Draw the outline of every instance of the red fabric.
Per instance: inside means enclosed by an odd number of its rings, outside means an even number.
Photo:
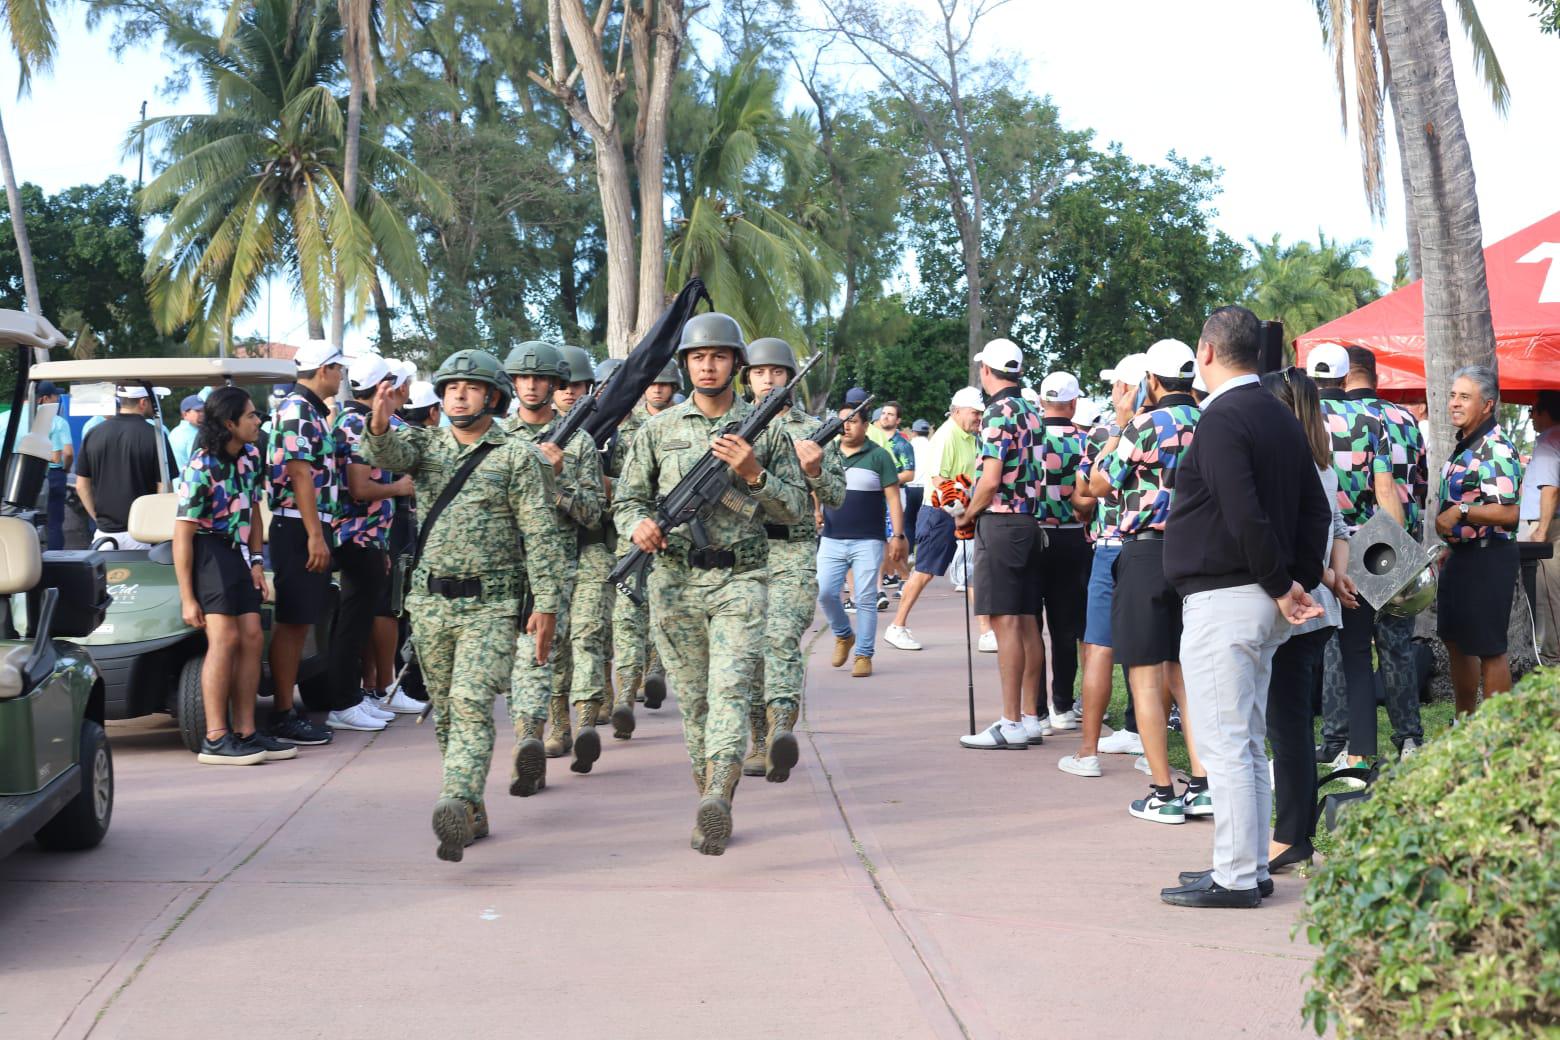
[[[1537,389],[1560,389],[1560,213],[1555,214],[1485,249],[1485,258],[1503,401],[1530,404]],[[1424,356],[1423,283],[1418,281],[1297,338],[1296,352],[1301,364],[1314,345],[1326,342],[1365,346],[1376,352],[1381,396],[1400,399],[1424,394]]]

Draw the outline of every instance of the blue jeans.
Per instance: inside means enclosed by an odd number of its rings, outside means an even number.
[[[840,600],[846,573],[851,571],[856,595],[855,655],[870,658],[874,655],[877,614],[877,586],[885,549],[885,541],[877,539],[837,539],[821,538],[817,556],[818,600],[833,633],[838,639],[852,635],[853,626]]]
[[[67,475],[62,467],[51,466],[47,472],[47,485],[46,530],[47,550],[58,550],[63,548],[64,535],[63,530],[67,491]]]

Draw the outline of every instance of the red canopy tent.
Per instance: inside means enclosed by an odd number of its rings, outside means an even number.
[[[1503,400],[1530,404],[1537,389],[1560,389],[1560,213],[1555,214],[1487,248],[1484,252]],[[1297,338],[1296,351],[1301,363],[1314,345],[1327,342],[1368,347],[1376,353],[1380,388],[1383,397],[1400,398],[1425,392],[1424,358],[1425,343],[1423,284],[1420,280]]]

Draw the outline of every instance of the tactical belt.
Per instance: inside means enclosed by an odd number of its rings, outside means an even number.
[[[692,569],[707,570],[729,569],[736,574],[760,568],[768,563],[768,549],[767,538],[756,538],[743,539],[728,549],[690,549],[685,552],[675,549],[669,549],[667,554]]]
[[[478,578],[457,579],[437,577],[429,575],[427,586],[429,592],[449,599],[470,598],[480,597],[482,593],[482,581]]]
[[[578,528],[577,545],[582,548],[589,545],[604,544],[606,540],[605,527],[593,529]]]
[[[816,539],[817,531],[815,524],[782,525],[765,523],[764,527],[767,539],[778,541],[806,541]]]

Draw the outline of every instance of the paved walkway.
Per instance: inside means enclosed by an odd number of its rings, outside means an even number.
[[[1280,878],[1277,895],[1256,912],[1177,911],[1156,898],[1177,870],[1206,865],[1210,825],[1160,827],[1131,819],[1123,806],[1142,786],[1128,759],[1109,759],[1103,780],[1072,779],[1054,768],[1078,739],[1065,734],[1021,755],[968,753],[955,743],[966,721],[963,631],[958,599],[939,581],[913,620],[927,651],[910,655],[881,645],[875,677],[858,681],[828,667],[825,636],[812,660],[802,765],[785,786],[745,780],[736,798],[737,835],[723,858],[698,857],[687,846],[695,801],[673,706],[645,713],[632,743],[610,742],[594,774],[580,778],[555,762],[547,792],[529,801],[509,798],[503,757],[488,790],[493,833],[456,866],[435,860],[428,818],[438,779],[431,727],[403,719],[382,735],[340,734],[336,745],[256,769],[198,768],[164,719],[111,726],[119,791],[112,831],[102,848],[79,856],[22,851],[0,864],[0,1035],[9,1038],[325,1037],[332,1040],[453,1037],[1021,1038],[1152,1032],[1158,1039],[1310,1036],[1298,1018],[1309,951],[1290,939],[1302,882]],[[994,706],[995,657],[976,655],[980,718]]]

